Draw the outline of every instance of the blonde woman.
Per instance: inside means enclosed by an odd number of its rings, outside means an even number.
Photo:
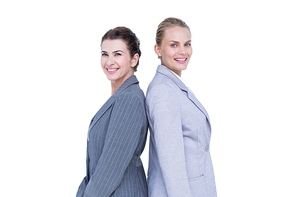
[[[181,77],[182,71],[186,69],[192,55],[191,36],[190,30],[186,23],[179,19],[175,18],[166,18],[157,28],[155,51],[161,61],[161,65],[158,66],[156,73],[148,88],[146,96],[146,109],[150,126],[150,144],[149,157],[148,180],[148,196],[153,197],[217,197],[212,163],[210,153],[210,145],[211,127],[208,113],[189,88],[185,80]]]

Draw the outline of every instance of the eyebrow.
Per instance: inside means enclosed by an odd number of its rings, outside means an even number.
[[[116,53],[120,52],[125,53],[121,50],[117,50],[112,53]]]
[[[171,40],[169,42],[179,43],[179,41]],[[189,40],[184,43],[190,42],[192,41],[190,40]]]
[[[125,53],[121,50],[117,50],[112,53],[116,53],[120,52]],[[101,53],[109,53],[106,51],[101,51]]]

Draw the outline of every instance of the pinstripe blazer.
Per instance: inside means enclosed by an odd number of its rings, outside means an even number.
[[[150,128],[149,162],[148,175],[148,196],[153,197],[217,197],[216,191],[213,168],[209,149],[211,132],[210,120],[207,112],[194,95],[176,75],[166,67],[159,66],[155,76],[148,88],[146,96],[146,107]]]
[[[87,159],[86,163],[87,169],[87,173],[80,185],[76,196],[79,197],[120,197],[147,197],[147,188],[146,177],[140,157],[145,145],[148,126],[148,122],[145,110],[145,97],[139,86],[136,76],[131,76],[125,81],[100,109],[91,121],[88,133],[87,150]]]

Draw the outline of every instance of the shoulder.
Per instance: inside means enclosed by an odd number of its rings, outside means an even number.
[[[153,108],[160,110],[166,108],[178,108],[180,104],[180,100],[177,92],[178,90],[171,86],[167,84],[163,83],[159,83],[149,87],[149,88],[146,95],[146,105],[150,110]]]
[[[177,91],[179,88],[170,77],[167,76],[160,73],[156,73],[155,77],[153,79],[149,85],[147,90],[147,94],[152,93],[150,92],[158,91],[160,89],[164,89],[173,91]]]
[[[144,102],[145,98],[145,96],[142,90],[139,85],[140,84],[134,84],[130,86],[125,89],[119,96],[119,98],[132,98],[137,99],[141,102]]]
[[[137,111],[140,110],[145,110],[145,97],[140,95],[140,93],[132,91],[124,91],[117,97],[114,103],[115,108],[121,111],[129,111],[131,112],[135,110]]]
[[[132,92],[126,91],[128,92],[124,92],[119,95],[118,96],[115,101],[115,103],[120,102],[126,101],[124,102],[131,101],[135,101],[139,102],[141,100]]]
[[[161,74],[156,74],[156,75],[151,82],[148,87],[146,95],[146,99],[152,98],[155,99],[154,97],[165,98],[163,99],[170,97],[175,97],[178,91],[180,91],[179,87],[168,77]]]
[[[146,96],[148,97],[156,95],[168,96],[173,95],[175,91],[173,87],[165,83],[159,83],[157,84],[149,85],[147,92],[147,95]]]

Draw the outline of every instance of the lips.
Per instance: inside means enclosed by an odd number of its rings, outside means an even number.
[[[186,63],[187,59],[188,58],[175,58],[174,60],[178,62],[179,63],[183,64]]]
[[[113,74],[117,72],[119,69],[120,68],[106,68],[106,69],[109,74]]]

